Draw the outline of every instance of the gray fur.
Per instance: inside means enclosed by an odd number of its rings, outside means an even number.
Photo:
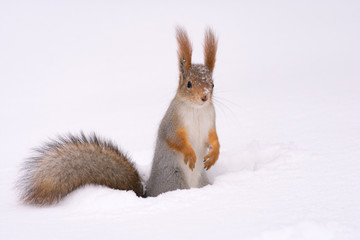
[[[183,173],[176,160],[178,153],[170,150],[166,142],[167,139],[173,139],[175,138],[174,134],[177,126],[174,123],[178,122],[177,118],[178,118],[176,111],[177,106],[177,101],[174,99],[171,103],[164,117],[163,118],[158,131],[158,134],[150,177],[146,184],[146,192],[147,196],[156,196],[162,193],[173,190],[180,189],[184,189],[189,188],[186,183]]]

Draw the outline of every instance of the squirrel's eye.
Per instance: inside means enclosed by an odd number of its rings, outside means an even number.
[[[214,82],[212,85],[212,88],[214,88]]]
[[[188,80],[187,86],[188,88],[192,88],[192,83],[189,81]]]

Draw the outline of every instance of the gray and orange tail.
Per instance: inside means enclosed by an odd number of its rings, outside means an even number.
[[[65,137],[60,137],[58,140],[49,142],[42,147],[36,150],[36,156],[27,160],[22,168],[23,174],[17,183],[17,187],[20,191],[22,200],[26,203],[38,205],[49,205],[57,202],[74,190],[84,185],[89,184],[103,185],[114,189],[125,190],[132,190],[139,196],[144,196],[144,189],[141,178],[133,164],[127,156],[123,153],[110,141],[106,141],[99,138],[94,134],[86,137],[82,132],[79,136],[69,135]]]

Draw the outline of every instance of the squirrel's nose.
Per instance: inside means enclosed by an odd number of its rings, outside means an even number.
[[[208,98],[207,95],[204,96],[200,99],[204,102],[206,102]]]

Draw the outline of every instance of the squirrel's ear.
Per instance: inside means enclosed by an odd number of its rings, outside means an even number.
[[[178,44],[178,51],[177,49],[179,64],[179,69],[182,74],[183,74],[188,71],[191,66],[192,48],[191,42],[190,41],[186,32],[183,28],[177,26],[176,31],[176,36]]]
[[[210,28],[208,28],[205,33],[204,53],[204,58],[205,66],[207,66],[210,70],[212,73],[215,65],[217,48],[218,41],[212,29]]]

